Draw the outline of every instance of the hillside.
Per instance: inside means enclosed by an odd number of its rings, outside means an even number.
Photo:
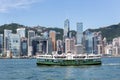
[[[62,37],[63,33],[63,29],[59,28],[48,28],[41,26],[28,27],[28,26],[21,25],[17,23],[13,23],[9,24],[5,24],[0,26],[0,34],[4,34],[4,29],[7,29],[12,30],[13,33],[16,33],[16,29],[19,28],[24,27],[22,28],[26,28],[26,38],[27,36],[28,30],[34,30],[38,35],[42,35],[40,34],[47,30],[49,32],[51,30],[52,30],[56,31],[57,35],[57,37],[56,35],[57,39],[62,39],[63,35]]]
[[[63,29],[61,28],[55,28],[51,27],[47,28],[42,26],[38,26],[30,27],[18,24],[19,23],[12,23],[10,24],[5,24],[0,26],[0,34],[3,34],[4,33],[4,29],[8,29],[13,31],[13,33],[16,33],[16,29],[21,27],[26,28],[26,38],[27,36],[28,30],[34,30],[38,35],[42,35],[40,34],[44,32],[44,31],[48,31],[48,33],[51,29],[52,30],[56,31],[56,38],[57,40],[60,39],[62,40],[63,38]],[[70,31],[72,36],[75,36],[76,32],[73,30]]]
[[[16,33],[16,29],[19,28],[26,28],[26,35],[27,37],[27,32],[29,29],[33,29],[31,28],[17,23],[12,23],[10,24],[5,24],[0,26],[0,34],[4,34],[4,29],[12,30],[13,33]]]
[[[41,35],[41,33],[47,30],[48,31],[52,30],[56,31],[57,35],[57,37],[56,35],[57,39],[61,39],[62,41],[63,37],[63,29],[61,28],[48,28],[40,26],[30,27],[22,25],[16,23],[12,23],[10,24],[5,24],[0,26],[0,33],[4,34],[2,33],[4,33],[4,29],[9,29],[13,31],[13,33],[16,33],[16,29],[22,27],[26,28],[26,37],[27,35],[27,31],[29,30],[33,30],[39,35]],[[101,31],[102,35],[102,36],[107,38],[107,41],[112,41],[113,38],[118,37],[120,36],[120,24],[115,24],[117,25],[113,25],[109,26],[96,29],[87,29],[93,32],[96,32]],[[76,35],[76,31],[73,30],[69,32],[73,33],[70,35],[75,36]]]
[[[13,31],[13,33],[16,33],[16,29],[20,27],[24,27],[26,26],[22,25],[16,23],[13,23],[9,24],[5,24],[0,26],[0,33],[4,34],[2,33],[4,33],[4,29],[8,29]]]
[[[107,41],[112,41],[113,38],[118,37],[120,36],[120,24],[116,24],[114,25],[113,25],[101,28],[97,29],[89,29],[90,31],[95,32],[101,31],[102,35],[102,36],[107,38]]]

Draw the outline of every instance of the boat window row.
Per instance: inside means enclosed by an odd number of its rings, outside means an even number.
[[[85,58],[87,56],[73,56],[73,58]]]
[[[101,56],[90,56],[88,57],[91,58],[95,58],[96,57],[96,58]]]
[[[53,56],[56,58],[66,58],[66,56]]]

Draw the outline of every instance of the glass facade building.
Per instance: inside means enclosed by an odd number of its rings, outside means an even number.
[[[28,51],[27,42],[27,38],[22,38],[21,41],[21,56],[27,56],[28,54],[27,55]]]
[[[83,37],[83,23],[77,23],[77,44],[82,44],[82,43],[83,39],[82,41]]]
[[[0,54],[3,53],[3,34],[0,34]]]
[[[62,40],[57,40],[57,52],[58,54],[62,54],[63,50],[63,44]]]
[[[28,30],[28,46],[32,46],[32,38],[36,37],[35,36],[35,31],[30,30],[29,32]]]
[[[86,53],[89,53],[87,54],[92,53],[93,53],[93,37],[94,37],[93,33],[89,32],[91,31],[86,31],[86,38],[85,49]]]
[[[38,36],[34,37],[34,39],[32,41],[32,48],[33,52],[32,50],[32,55],[43,54],[52,54],[52,42],[50,38],[46,39],[46,38],[39,36]]]
[[[9,30],[5,29],[4,32],[4,51],[5,53],[8,49],[9,51],[9,44],[8,46],[9,40],[8,38],[9,36],[12,32],[12,30]]]
[[[70,28],[69,30],[70,26],[70,23],[68,19],[67,18],[64,22],[64,33],[63,37],[64,39],[68,37],[69,37],[69,32]]]
[[[31,30],[29,30],[28,33],[28,56],[32,56],[32,51],[33,53],[32,48],[32,41],[35,36],[35,31]]]
[[[19,34],[10,34],[9,37],[9,50],[12,54],[14,56],[20,56],[20,38]]]

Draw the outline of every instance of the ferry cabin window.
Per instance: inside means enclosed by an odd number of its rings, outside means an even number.
[[[44,59],[39,59],[38,61],[44,62],[46,60]]]

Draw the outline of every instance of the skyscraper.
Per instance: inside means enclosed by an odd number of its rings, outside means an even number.
[[[74,53],[77,54],[84,54],[84,49],[83,45],[79,44],[76,44],[75,46]]]
[[[32,54],[32,40],[35,36],[35,31],[29,30],[28,33],[28,56],[31,56]]]
[[[43,37],[47,39],[48,37],[48,31],[46,31],[43,33]]]
[[[27,38],[23,38],[25,37],[21,38],[21,56],[27,56],[28,51],[27,42]]]
[[[3,53],[3,34],[0,34],[0,54]]]
[[[70,24],[69,20],[67,18],[64,22],[64,33],[63,37],[64,39],[68,37],[69,37]]]
[[[66,38],[65,41],[65,53],[74,53],[75,40],[74,39]]]
[[[83,37],[83,23],[77,23],[77,44],[82,44],[82,43],[83,39],[82,41]]]
[[[11,33],[8,38],[9,38],[9,50],[12,54],[14,56],[20,56],[20,36],[17,34],[15,34]]]
[[[57,40],[57,50],[58,54],[62,54],[63,50],[63,44],[62,40]]]
[[[85,47],[86,49],[85,48],[86,53],[93,53],[93,38],[94,36],[92,32],[88,31],[87,30],[85,36],[86,34],[86,42]]]
[[[53,51],[56,51],[56,32],[54,31],[50,31],[49,36],[50,37],[52,41]]]
[[[8,49],[9,51],[9,45],[8,47],[9,38],[8,40],[9,35],[12,33],[12,30],[9,30],[5,29],[4,32],[4,52],[6,53]]]
[[[32,55],[46,54],[52,54],[52,42],[50,38],[46,38],[42,36],[38,36],[34,37],[34,39],[32,41],[32,46],[33,52],[32,50]]]
[[[17,34],[21,35],[20,36],[20,38],[25,37],[25,28],[18,28],[17,30]]]
[[[96,54],[98,53],[98,38],[96,37],[98,37],[96,32],[94,33],[93,42],[93,53]]]

